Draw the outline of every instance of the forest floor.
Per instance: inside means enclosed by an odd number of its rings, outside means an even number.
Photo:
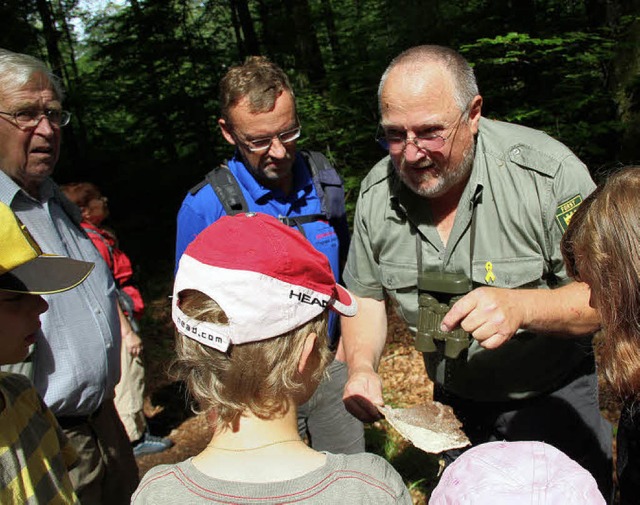
[[[142,456],[137,459],[141,476],[156,465],[179,462],[202,451],[210,440],[211,433],[204,415],[193,415],[184,385],[170,380],[166,371],[172,356],[173,340],[173,329],[170,317],[170,309],[166,299],[149,304],[149,324],[144,326],[144,333],[147,379],[147,397],[145,403],[145,411],[150,420],[151,431],[157,435],[169,436],[175,445],[164,453]],[[421,354],[413,348],[413,341],[405,326],[394,313],[390,313],[387,345],[381,361],[380,372],[383,381],[385,402],[393,407],[408,407],[419,404],[431,399],[433,387],[426,375]],[[438,457],[421,452],[403,440],[385,420],[366,426],[367,450],[381,455],[391,462],[405,480],[411,492],[414,503],[426,503],[430,493],[437,483],[439,464]],[[615,425],[620,414],[616,404],[602,379],[600,394],[603,414]]]

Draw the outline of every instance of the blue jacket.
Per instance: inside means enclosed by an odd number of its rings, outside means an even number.
[[[260,212],[277,217],[296,217],[311,214],[322,213],[321,202],[316,193],[310,171],[300,153],[296,153],[296,159],[293,166],[293,188],[289,195],[285,195],[281,191],[269,189],[260,184],[246,168],[236,153],[227,165],[239,184],[250,211]],[[222,204],[211,186],[207,184],[194,194],[188,193],[182,204],[177,217],[176,259],[175,267],[176,271],[181,256],[188,245],[202,230],[226,214]],[[307,238],[315,248],[326,255],[329,260],[335,278],[340,280],[339,238],[334,228],[325,220],[302,224]],[[330,320],[330,329],[329,334],[332,340],[339,334],[338,319],[332,314]]]

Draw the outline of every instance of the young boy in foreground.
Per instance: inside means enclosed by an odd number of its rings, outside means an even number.
[[[356,314],[355,302],[347,290],[336,284],[326,257],[320,253],[295,229],[285,226],[272,216],[250,213],[222,218],[204,230],[187,248],[179,263],[173,292],[172,313],[177,330],[175,375],[186,382],[202,411],[207,413],[214,429],[212,440],[202,453],[179,464],[158,466],[147,473],[133,497],[132,503],[205,503],[264,504],[287,503],[324,504],[332,503],[371,504],[411,503],[411,498],[399,475],[384,459],[372,454],[340,455],[317,452],[305,444],[298,434],[296,408],[313,394],[330,359],[326,342],[328,309],[347,317]]]
[[[22,375],[0,372],[0,504],[48,503],[63,504],[79,503],[72,486],[67,472],[77,459],[75,451],[68,443],[54,416],[44,403],[29,380]],[[48,305],[40,295],[65,291],[79,285],[91,272],[93,264],[63,257],[43,254],[29,232],[17,219],[9,207],[0,202],[0,364],[13,364],[25,360],[31,344],[39,345],[36,335],[40,326],[39,315],[47,310]]]

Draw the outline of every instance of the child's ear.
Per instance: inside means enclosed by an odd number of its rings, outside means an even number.
[[[314,352],[317,340],[317,334],[314,332],[308,335],[305,339],[301,354],[299,359],[298,366],[298,372],[303,375],[309,363],[309,359]]]

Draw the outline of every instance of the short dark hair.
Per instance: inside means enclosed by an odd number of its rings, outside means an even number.
[[[88,182],[74,182],[61,185],[60,188],[68,199],[80,207],[87,207],[92,200],[99,198],[103,195],[100,190],[95,184]]]
[[[276,100],[284,91],[289,92],[293,97],[293,92],[288,77],[280,67],[263,56],[249,56],[242,65],[234,66],[225,74],[220,83],[220,105],[222,118],[228,121],[230,108],[236,106],[242,99],[247,98],[252,112],[266,112],[273,109]]]

